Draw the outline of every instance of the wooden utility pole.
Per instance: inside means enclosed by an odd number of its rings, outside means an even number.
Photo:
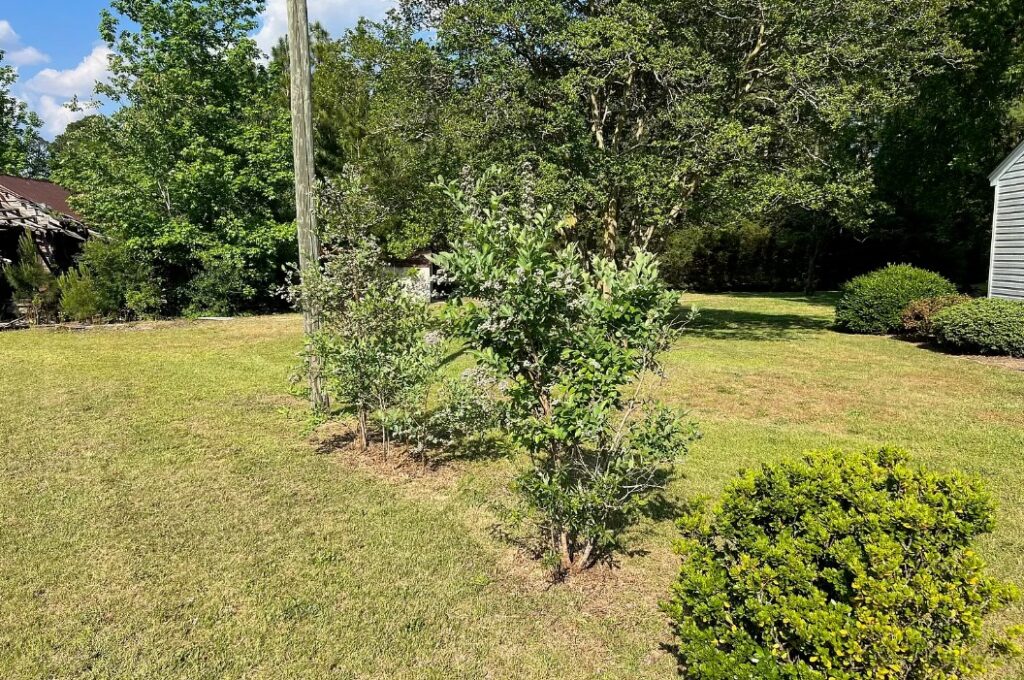
[[[306,0],[288,0],[288,37],[290,72],[290,90],[295,178],[297,223],[300,272],[304,282],[318,274],[320,250],[313,196],[315,178],[312,118],[312,92],[308,12]],[[325,393],[319,359],[311,353],[309,359],[309,381],[312,405],[315,410],[325,410],[329,404]],[[320,330],[319,309],[306,300],[303,304],[304,330],[308,339]]]

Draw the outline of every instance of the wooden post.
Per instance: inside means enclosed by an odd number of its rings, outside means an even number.
[[[314,169],[314,150],[312,120],[312,93],[308,12],[306,0],[288,0],[288,37],[290,72],[290,94],[292,121],[298,241],[300,270],[303,282],[318,271],[320,250],[313,196],[315,178]],[[309,365],[309,379],[312,407],[316,410],[325,410],[329,404],[324,389],[319,359],[311,354]],[[320,330],[319,310],[313,305],[306,303],[303,307],[304,330],[308,339]]]

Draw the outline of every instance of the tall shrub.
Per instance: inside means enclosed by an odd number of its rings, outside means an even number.
[[[957,292],[955,286],[941,275],[905,264],[889,266],[867,274],[856,277],[844,285],[841,298],[836,307],[836,322],[839,327],[850,332],[872,334],[883,334],[900,331],[902,327],[902,311],[915,299],[953,295]]]
[[[948,679],[974,676],[981,663],[976,654],[984,617],[1013,597],[1014,590],[989,576],[973,547],[974,539],[993,530],[994,510],[978,481],[955,474],[933,474],[911,466],[900,451],[884,449],[850,454],[835,451],[812,454],[744,475],[727,490],[719,508],[709,516],[698,511],[680,521],[685,536],[676,544],[683,566],[665,608],[677,637],[677,652],[681,673],[696,680],[830,679],[851,680],[894,678]]]
[[[381,248],[369,232],[382,214],[356,174],[348,174],[336,185],[328,184],[321,187],[318,204],[323,248],[320,271],[291,289],[293,300],[319,308],[323,327],[311,340],[311,349],[321,364],[328,394],[334,403],[355,410],[362,447],[369,446],[372,424],[378,426],[385,455],[389,452],[406,410],[419,410],[437,370],[441,352],[438,336],[430,333],[433,324],[428,301],[418,296],[386,265]]]
[[[96,320],[102,313],[94,279],[88,270],[75,268],[68,271],[59,277],[59,283],[61,291],[60,302],[60,309],[63,317],[81,322],[91,322]]]
[[[654,256],[637,249],[621,263],[601,257],[586,260],[574,244],[560,245],[557,235],[567,226],[552,220],[550,209],[535,211],[511,209],[500,196],[492,196],[488,205],[480,205],[452,185],[447,189],[464,220],[464,236],[437,260],[453,287],[452,319],[480,361],[508,381],[508,435],[528,454],[531,465],[519,478],[516,487],[538,521],[550,551],[562,572],[570,575],[587,568],[618,545],[622,533],[661,486],[672,466],[685,454],[695,432],[678,414],[642,400],[644,376],[656,367],[655,356],[668,343],[677,297],[662,285]]]
[[[19,239],[17,260],[3,268],[3,274],[11,288],[15,303],[25,308],[31,321],[36,324],[56,318],[60,296],[60,291],[57,279],[41,258],[30,232],[26,231]]]

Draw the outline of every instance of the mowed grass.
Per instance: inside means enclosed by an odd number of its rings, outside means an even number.
[[[506,460],[462,461],[426,477],[397,475],[320,450],[304,433],[304,404],[287,394],[286,380],[301,344],[299,319],[287,315],[214,324],[183,323],[71,333],[38,330],[0,334],[0,678],[306,678],[317,677],[668,678],[674,676],[667,627],[657,607],[675,573],[670,519],[651,520],[630,535],[631,552],[617,566],[567,585],[548,585],[543,570],[502,540],[495,530],[513,466]],[[998,504],[999,529],[981,545],[997,573],[1024,585],[1024,373],[935,352],[893,339],[849,336],[831,332],[828,300],[781,296],[685,296],[704,312],[665,358],[667,380],[654,387],[659,396],[690,411],[705,433],[668,493],[671,501],[717,495],[738,470],[813,448],[900,445],[923,464],[982,475]],[[1024,623],[1019,607],[995,619],[994,624]],[[1022,666],[1010,665],[992,677],[1020,677]]]

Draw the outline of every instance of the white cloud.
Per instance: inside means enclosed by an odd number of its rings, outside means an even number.
[[[44,121],[43,134],[49,138],[60,134],[66,129],[67,125],[88,115],[89,110],[70,110],[67,105],[76,98],[87,102],[92,96],[96,83],[104,81],[109,77],[108,63],[109,49],[104,46],[96,46],[78,65],[70,69],[60,70],[51,68],[43,69],[23,83],[20,93]]]
[[[7,61],[17,66],[31,66],[49,62],[51,57],[34,47],[25,47],[7,52],[5,55]]]
[[[395,0],[308,0],[310,22],[320,21],[333,35],[339,35],[346,29],[354,26],[361,17],[376,19],[383,18],[389,9],[395,6]],[[287,34],[287,7],[286,0],[269,0],[267,7],[262,16],[261,28],[254,37],[262,51],[269,53],[271,48],[276,45],[279,39]]]
[[[3,46],[18,40],[18,36],[8,20],[0,20],[0,46]]]
[[[105,80],[109,74],[108,65],[109,49],[104,46],[96,46],[78,65],[70,69],[58,70],[50,68],[44,69],[28,80],[24,86],[27,91],[35,93],[62,96],[69,98],[76,95],[83,97],[91,94],[97,82]]]
[[[68,125],[89,115],[92,111],[88,106],[80,106],[73,109],[69,107],[70,101],[63,101],[50,95],[43,95],[35,99],[34,111],[44,120],[43,135],[48,138],[53,138],[64,132]]]
[[[5,51],[5,61],[16,66],[30,66],[48,62],[50,58],[46,54],[34,47],[22,45],[20,37],[15,31],[9,21],[0,19],[0,50]]]

